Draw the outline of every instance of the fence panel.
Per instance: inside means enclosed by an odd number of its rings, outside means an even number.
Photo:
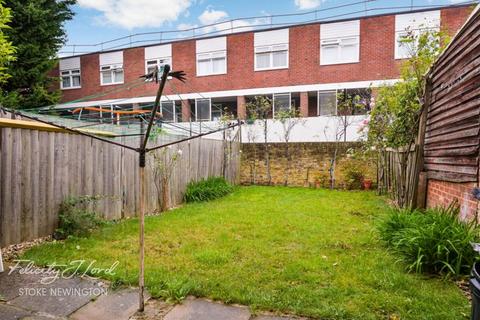
[[[409,148],[394,150],[390,149],[382,152],[379,155],[377,169],[378,167],[378,190],[380,194],[389,194],[399,207],[415,207],[417,200],[418,174],[418,169],[420,165],[419,148],[418,144],[407,150]]]
[[[134,152],[123,148],[86,137],[74,134],[3,127],[0,130],[0,247],[52,234],[57,225],[59,204],[68,196],[99,195],[106,196],[90,208],[100,212],[106,219],[118,219],[135,216],[139,209],[139,194],[138,155]],[[199,138],[193,140],[179,143],[166,151],[167,159],[177,150],[182,150],[182,154],[171,168],[172,172],[169,182],[169,202],[171,207],[179,205],[182,201],[186,186],[190,181],[213,176],[225,176],[231,183],[237,183],[240,163],[238,138],[232,142]],[[153,212],[160,209],[158,200],[161,196],[161,192],[155,184],[153,155],[149,154],[147,158],[146,177],[147,184],[146,207],[147,212]]]

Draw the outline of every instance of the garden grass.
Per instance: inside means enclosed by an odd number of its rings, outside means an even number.
[[[146,217],[146,287],[153,296],[178,300],[189,294],[228,302],[249,305],[254,311],[267,310],[325,319],[468,319],[469,302],[452,281],[406,273],[404,267],[392,253],[388,252],[378,239],[375,229],[376,220],[386,214],[387,206],[383,199],[370,192],[337,191],[279,187],[239,187],[230,195],[211,202],[189,204],[161,215]],[[106,277],[116,284],[136,284],[138,272],[138,219],[130,220],[109,224],[100,231],[85,239],[72,238],[64,242],[49,243],[36,247],[25,253],[23,258],[33,260],[36,264],[67,263],[75,259],[96,260],[95,266],[108,267],[119,260],[115,275]]]

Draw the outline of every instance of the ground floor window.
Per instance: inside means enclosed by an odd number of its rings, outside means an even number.
[[[285,111],[289,111],[291,108],[291,94],[289,93],[281,93],[279,94],[274,94],[273,97],[273,112],[274,118],[280,112]]]
[[[333,91],[319,91],[318,94],[318,109],[317,114],[320,116],[329,116],[336,115],[337,111],[337,94],[336,90],[331,90]]]
[[[337,95],[337,111],[338,115],[363,115],[368,113],[371,109],[372,91],[370,88],[355,88],[353,89],[346,89],[338,90]]]
[[[349,115],[363,115],[370,111],[370,107],[372,96],[370,88],[355,88],[353,89],[346,89],[323,91],[318,91],[317,109],[317,115],[320,116]]]
[[[168,122],[175,122],[176,116],[176,110],[174,101],[162,101],[161,104],[161,112],[163,117],[163,121]]]
[[[206,98],[204,99],[196,99],[195,102],[195,115],[196,121],[210,121],[211,119],[211,100],[210,98]]]

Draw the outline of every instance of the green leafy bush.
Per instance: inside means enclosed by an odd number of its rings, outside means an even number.
[[[209,177],[211,178],[201,180],[196,182],[191,182],[188,184],[186,192],[184,197],[186,202],[194,202],[207,201],[222,197],[232,192],[234,187],[228,183],[223,177]]]
[[[448,276],[455,275],[468,275],[472,266],[477,259],[478,254],[473,249],[471,244],[479,242],[479,233],[480,229],[475,222],[464,222],[459,219],[459,206],[454,203],[447,208],[428,209],[424,212],[419,211],[395,210],[384,220],[379,225],[379,232],[382,239],[400,256],[400,260],[407,264],[407,271],[421,273],[430,273]]]
[[[90,203],[97,202],[100,198],[99,196],[84,196],[80,197],[68,197],[61,203],[59,211],[59,225],[54,234],[54,239],[64,239],[70,236],[84,237],[89,235],[92,231],[102,225],[104,221],[98,217],[97,213],[86,209],[86,206]]]

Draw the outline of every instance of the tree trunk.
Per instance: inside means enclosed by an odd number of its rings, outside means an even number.
[[[162,177],[162,201],[161,212],[166,211],[168,210],[170,206],[169,199],[169,185],[168,180],[166,177]]]

